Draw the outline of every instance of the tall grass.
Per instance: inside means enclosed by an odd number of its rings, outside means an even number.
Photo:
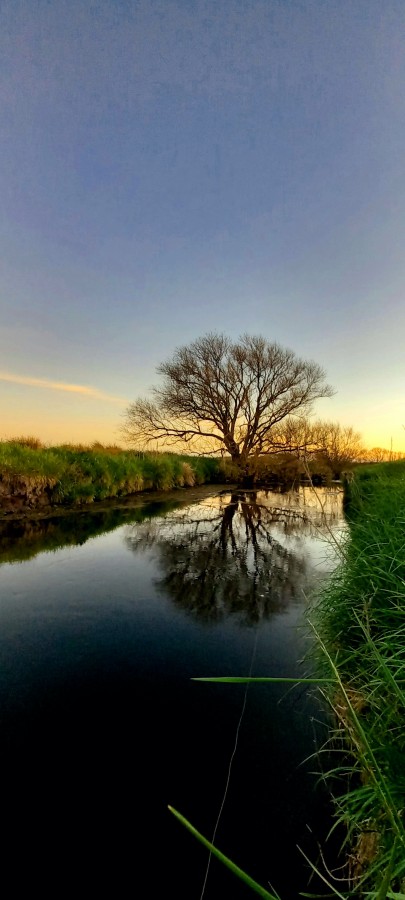
[[[80,504],[128,495],[139,491],[150,490],[169,490],[173,488],[188,487],[219,480],[219,462],[213,459],[192,457],[168,453],[139,453],[96,444],[91,447],[68,445],[52,447],[37,447],[33,438],[21,439],[0,442],[0,474],[3,482],[19,479],[42,479],[51,491],[50,498],[52,503]]]
[[[346,513],[349,524],[349,533],[342,562],[322,592],[315,613],[316,628],[321,651],[320,664],[335,676],[335,684],[326,694],[336,714],[335,748],[340,747],[346,761],[335,770],[345,782],[345,788],[337,799],[337,817],[347,828],[348,873],[354,896],[366,896],[376,900],[404,893],[405,885],[405,482],[405,463],[401,461],[356,469],[354,480],[346,486]]]

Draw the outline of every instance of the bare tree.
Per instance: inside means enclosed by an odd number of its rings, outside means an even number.
[[[297,457],[302,456],[307,457],[320,449],[320,444],[321,436],[319,427],[321,424],[319,421],[314,423],[305,415],[289,416],[275,426],[272,432],[272,445],[274,449],[283,452],[291,453]]]
[[[290,418],[289,416],[273,433],[273,439],[279,447],[303,458],[313,458],[322,459],[334,474],[339,475],[347,467],[365,458],[366,453],[360,433],[355,431],[352,426],[343,426],[337,422],[317,420],[311,421],[305,417]]]
[[[200,619],[213,622],[233,615],[250,625],[285,609],[292,599],[297,601],[310,590],[315,576],[308,557],[306,538],[324,533],[329,522],[336,521],[338,510],[331,507],[326,515],[317,505],[299,508],[296,495],[280,496],[278,504],[264,492],[235,490],[210,498],[209,506],[194,504],[164,516],[126,528],[126,544],[133,552],[152,547],[157,551],[159,577],[155,584],[177,604]]]
[[[300,359],[293,352],[263,338],[245,335],[236,343],[221,334],[209,333],[189,345],[178,348],[171,360],[160,365],[157,370],[164,380],[161,386],[153,388],[152,400],[138,399],[127,408],[123,430],[125,438],[139,447],[158,442],[167,446],[181,442],[196,452],[227,452],[242,470],[249,458],[276,450],[273,438],[277,425],[288,417],[309,413],[314,400],[332,395],[333,391],[325,381],[325,373],[317,363]]]
[[[390,457],[390,451],[384,448],[378,447],[374,447],[366,451],[365,458],[366,461],[376,463],[389,461]]]
[[[364,457],[365,451],[361,434],[357,432],[350,426],[343,426],[338,423],[332,422],[325,422],[319,421],[314,424],[314,441],[320,455],[331,469],[335,476],[339,477],[344,470],[348,468],[354,463],[359,461]]]

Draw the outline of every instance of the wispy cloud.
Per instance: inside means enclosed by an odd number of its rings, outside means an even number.
[[[123,398],[111,395],[95,388],[77,384],[72,384],[45,379],[26,376],[5,372],[0,372],[0,381],[5,381],[11,383],[24,385],[28,386],[65,392],[74,393],[94,399],[115,403],[121,405],[129,402]]]

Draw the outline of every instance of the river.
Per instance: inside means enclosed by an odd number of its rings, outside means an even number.
[[[117,508],[92,509],[44,519],[4,521],[0,524],[0,710],[3,826],[2,859],[3,880],[11,879],[11,898],[37,891],[44,897],[72,896],[159,897],[170,893],[179,900],[247,899],[255,895],[213,859],[204,885],[208,853],[166,810],[170,803],[210,838],[222,804],[215,843],[269,890],[271,884],[283,900],[294,900],[307,886],[310,870],[297,845],[314,861],[332,823],[329,793],[318,781],[316,752],[325,737],[326,713],[315,694],[301,686],[212,684],[191,680],[197,676],[240,675],[299,677],[310,673],[310,661],[302,662],[313,641],[304,620],[310,597],[335,564],[334,542],[344,530],[341,491],[338,487],[312,492],[308,487],[286,493],[200,489],[160,498],[142,498]]]

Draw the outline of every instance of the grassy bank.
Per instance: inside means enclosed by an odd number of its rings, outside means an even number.
[[[403,897],[405,893],[405,510],[405,463],[402,461],[358,468],[352,482],[346,486],[346,512],[349,524],[349,533],[341,564],[322,593],[316,614],[316,623],[323,649],[323,658],[335,679],[329,694],[338,725],[334,743],[342,794],[337,800],[338,817],[346,825],[349,875],[353,895],[377,899]]]
[[[61,446],[51,447],[33,446],[21,440],[0,442],[0,473],[2,501],[6,502],[8,497],[25,499],[34,507],[41,499],[52,505],[65,504],[85,504],[148,490],[167,490],[183,487],[190,487],[219,480],[219,460],[166,453],[140,453],[99,445],[88,447]]]

